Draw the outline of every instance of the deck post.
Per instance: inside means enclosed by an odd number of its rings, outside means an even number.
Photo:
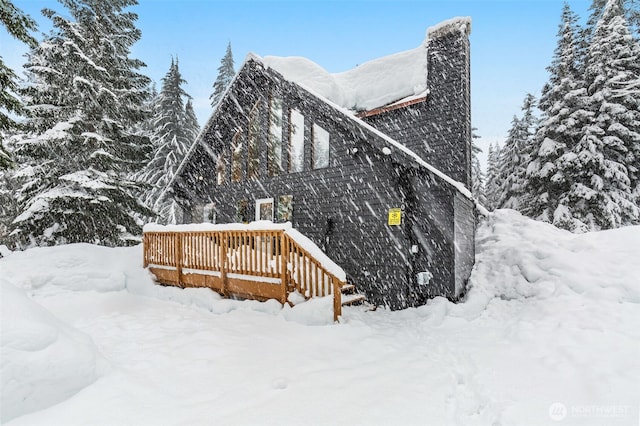
[[[143,233],[143,268],[147,268],[149,263],[149,254],[150,250],[149,245],[149,238],[147,233]]]
[[[219,257],[221,278],[221,294],[226,297],[227,277],[227,271],[226,273],[228,259],[227,252],[227,248],[228,240],[229,236],[227,232],[220,232],[220,240],[221,240],[219,245],[220,249],[220,253]]]
[[[334,277],[332,277],[333,289],[333,300],[334,322],[338,321],[339,316],[341,316],[341,309],[342,305],[341,296],[342,295],[341,290],[341,283]]]
[[[288,257],[289,251],[287,238],[286,237],[284,231],[280,231],[280,247],[281,287],[281,301],[284,305],[288,298],[288,284],[287,273]]]
[[[178,286],[182,286],[182,242],[181,233],[175,231],[174,235],[175,243],[174,245],[175,249],[175,260],[176,264],[177,282]]]

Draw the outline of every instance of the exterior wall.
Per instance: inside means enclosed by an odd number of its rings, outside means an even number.
[[[411,165],[412,161],[394,149],[391,155],[384,155],[385,140],[282,77],[254,61],[248,61],[240,72],[173,184],[173,196],[185,210],[185,221],[202,221],[202,205],[212,203],[218,223],[237,222],[237,206],[242,200],[248,203],[246,220],[254,220],[256,199],[273,198],[276,212],[280,196],[293,196],[293,225],[318,245],[347,272],[347,277],[371,303],[397,309],[420,305],[433,296],[457,297],[473,263],[473,221],[468,227],[468,204],[456,199],[457,191],[425,170]],[[468,40],[459,33],[445,33],[431,41],[429,53],[430,92],[427,101],[364,119],[393,138],[400,141],[456,180],[470,185],[470,123],[468,81]],[[283,100],[283,173],[269,177],[267,169],[267,136],[269,125],[269,100],[274,94]],[[292,108],[300,111],[305,117],[304,172],[288,173],[289,112]],[[249,112],[258,104],[259,149],[259,177],[250,179],[247,175],[247,152]],[[314,122],[330,133],[330,167],[316,170],[312,168],[312,126]],[[231,145],[236,133],[244,147],[241,182],[231,182]],[[387,225],[389,208],[403,208],[403,220],[400,226]],[[223,183],[217,184],[216,169],[224,165]],[[443,76],[440,82],[432,82],[437,75]]]
[[[422,304],[426,303],[426,299],[437,296],[442,296],[450,298],[454,297],[454,239],[453,216],[454,212],[453,199],[454,190],[450,187],[444,186],[421,170],[421,173],[415,173],[411,180],[414,193],[414,201],[412,205],[414,212],[411,216],[413,220],[408,227],[412,244],[416,245],[418,250],[413,256],[412,274],[413,281]],[[420,280],[417,275],[426,273],[426,278]]]
[[[402,207],[407,192],[400,183],[401,171],[391,156],[385,155],[371,144],[375,134],[365,132],[355,123],[292,84],[277,79],[259,65],[249,63],[249,71],[239,76],[228,97],[236,100],[222,104],[224,119],[209,124],[204,140],[214,154],[221,155],[227,163],[225,181],[222,185],[216,185],[215,162],[206,148],[198,148],[174,185],[174,192],[185,208],[193,214],[196,205],[214,202],[217,222],[236,222],[238,201],[248,200],[248,220],[254,220],[255,199],[274,198],[276,204],[280,195],[293,195],[293,225],[323,249],[333,260],[344,268],[349,278],[371,303],[397,309],[416,305],[407,290],[407,271],[410,266],[408,251],[410,247],[404,226],[387,226],[388,209]],[[268,125],[268,98],[272,90],[282,96],[284,109],[283,144],[288,144],[288,109],[295,108],[305,116],[305,172],[285,173],[271,178],[267,173],[266,140]],[[244,129],[242,137],[246,144],[246,130],[249,111],[256,101],[261,105],[260,179],[246,179],[246,151],[244,157],[242,182],[231,182],[228,146],[237,128]],[[311,127],[314,122],[330,132],[330,164],[328,168],[311,170]],[[234,116],[230,126],[225,120],[232,112]],[[283,152],[283,162],[286,170],[287,158],[286,148]]]
[[[465,291],[467,281],[471,273],[474,264],[475,254],[475,207],[471,201],[456,193],[454,200],[454,242],[455,292],[453,297],[457,298]]]
[[[435,167],[454,179],[471,188],[471,128],[470,89],[470,52],[468,36],[456,29],[452,31],[431,34],[427,48],[428,60],[428,92],[426,101],[402,108],[366,117],[365,121],[405,145]]]

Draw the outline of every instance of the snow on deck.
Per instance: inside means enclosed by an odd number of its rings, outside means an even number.
[[[335,276],[338,280],[346,281],[346,274],[344,270],[332,260],[310,239],[292,227],[291,222],[281,223],[274,223],[270,221],[254,221],[246,224],[242,223],[210,224],[212,223],[198,223],[174,225],[163,225],[152,223],[144,225],[143,232],[194,232],[217,231],[283,231],[295,242],[317,260],[324,269]]]

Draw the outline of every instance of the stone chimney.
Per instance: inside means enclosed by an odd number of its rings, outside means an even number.
[[[467,17],[460,17],[445,21],[427,30],[427,47],[428,63],[426,115],[428,125],[426,143],[431,150],[425,156],[425,160],[452,178],[465,184],[467,188],[471,188],[471,120],[470,87],[470,53],[469,36],[471,28],[471,20]]]

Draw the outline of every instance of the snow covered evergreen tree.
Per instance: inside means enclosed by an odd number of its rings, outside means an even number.
[[[200,131],[200,127],[195,113],[191,99],[188,99],[185,108],[185,126],[186,140],[189,141],[189,146],[194,142],[198,135]]]
[[[214,91],[210,97],[212,107],[216,107],[220,99],[235,76],[234,63],[230,42],[229,42],[224,56],[221,60],[221,63],[218,69],[218,74],[213,86]]]
[[[140,37],[140,31],[135,27],[136,15],[124,9],[136,4],[136,0],[62,0],[68,11],[59,14],[48,8],[42,13],[53,22],[53,30],[47,38],[31,51],[26,68],[30,84],[26,92],[26,101],[32,117],[27,121],[30,131],[16,146],[16,153],[22,164],[15,177],[23,184],[17,194],[21,213],[13,221],[11,234],[18,246],[47,245],[76,242],[89,242],[111,246],[134,242],[141,231],[141,223],[136,217],[152,213],[134,195],[139,189],[136,183],[126,178],[146,161],[148,141],[131,130],[144,119],[149,79],[138,71],[145,64],[129,57],[131,47]]]
[[[544,86],[538,107],[542,112],[542,120],[534,138],[529,164],[527,168],[527,183],[526,192],[529,198],[526,214],[531,217],[548,222],[553,223],[555,211],[559,208],[558,213],[571,207],[560,204],[566,200],[562,197],[569,189],[572,179],[565,170],[567,157],[563,155],[575,146],[582,135],[583,127],[588,119],[586,92],[585,84],[582,78],[580,69],[583,63],[580,54],[582,48],[581,33],[577,26],[577,16],[565,2],[562,13],[557,38],[557,44],[551,64],[547,69],[549,73],[549,80]]]
[[[8,115],[13,114],[23,115],[25,113],[21,100],[17,97],[18,87],[18,78],[14,71],[6,65],[0,55],[0,170],[8,168],[11,163],[11,158],[4,148],[3,139],[5,132],[18,128],[17,123]],[[10,0],[2,0],[0,7],[0,21],[10,35],[23,42],[33,47],[37,44],[36,39],[29,32],[36,30],[36,22],[13,4]]]
[[[586,120],[580,140],[562,159],[571,177],[571,188],[562,196],[561,205],[570,207],[555,211],[554,224],[578,232],[613,228],[638,223],[640,219],[638,176],[638,166],[640,159],[640,101],[637,96],[618,94],[617,89],[622,85],[635,84],[640,78],[640,48],[637,41],[631,36],[620,0],[609,0],[594,31],[585,60],[585,80],[588,98]]]
[[[485,206],[490,210],[496,210],[500,197],[500,192],[501,184],[499,180],[499,169],[500,145],[491,143],[488,149],[487,168],[485,190],[486,204]]]
[[[153,124],[156,129],[152,137],[153,143],[156,148],[152,159],[137,178],[147,184],[150,188],[144,195],[145,202],[159,213],[158,220],[164,223],[177,223],[177,206],[173,200],[165,197],[165,190],[199,131],[199,127],[189,96],[181,86],[187,82],[181,76],[177,60],[172,60],[169,71],[162,80],[161,90],[155,102],[156,107],[153,119]],[[187,98],[187,104],[183,103]]]
[[[523,114],[522,118],[513,117],[512,125],[498,160],[498,181],[500,186],[497,207],[514,209],[524,213],[529,209],[530,201],[526,190],[527,184],[527,168],[531,159],[531,155],[533,148],[533,137],[537,121],[533,111],[535,104],[535,99],[533,95],[527,94],[524,100],[522,108]]]

